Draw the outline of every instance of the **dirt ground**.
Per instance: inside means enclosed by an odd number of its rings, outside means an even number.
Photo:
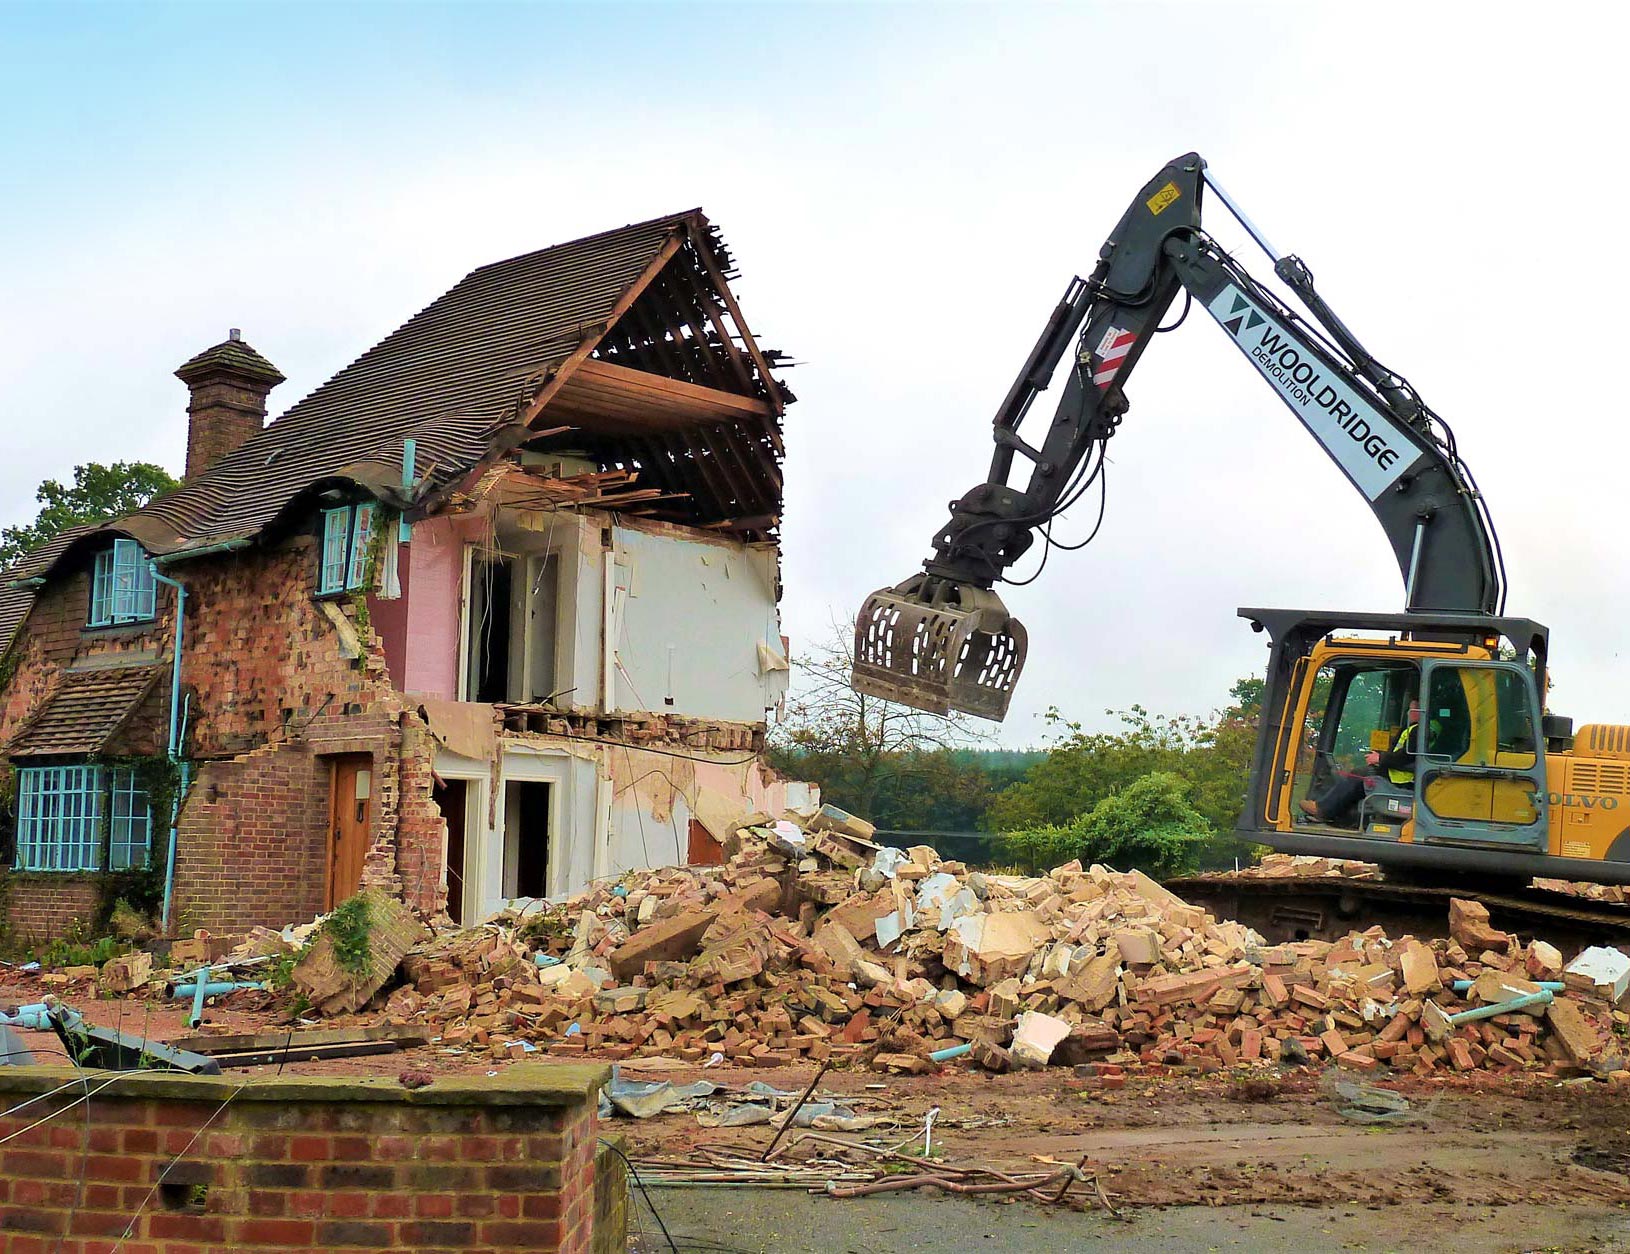
[[[1281,1206],[1399,1207],[1585,1207],[1630,1213],[1630,1089],[1583,1081],[1479,1075],[1447,1080],[1387,1079],[1381,1085],[1410,1099],[1410,1119],[1380,1126],[1352,1123],[1337,1111],[1327,1075],[1293,1068],[1251,1084],[1236,1075],[1130,1077],[1116,1090],[1062,1068],[992,1077],[957,1063],[937,1076],[884,1076],[868,1071],[828,1071],[818,1092],[843,1097],[861,1114],[882,1116],[887,1122],[864,1135],[887,1145],[922,1134],[925,1113],[935,1105],[934,1153],[1008,1170],[1049,1170],[1048,1164],[1085,1162],[1115,1208]],[[674,1112],[646,1120],[612,1120],[634,1159],[693,1159],[704,1150],[758,1158],[774,1133],[768,1126],[703,1129],[692,1113]],[[548,1061],[543,1053],[515,1063],[428,1046],[380,1056],[287,1063],[285,1075],[395,1073],[411,1069],[451,1075]],[[161,1040],[185,1034],[186,1003],[93,1000],[87,992],[66,999],[92,1021]],[[629,1078],[685,1082],[702,1077],[735,1088],[760,1079],[782,1090],[802,1089],[815,1075],[812,1063],[773,1070],[629,1064],[622,1069]],[[262,995],[248,991],[208,1007],[205,1023],[215,1031],[265,1031],[279,1020]],[[0,974],[0,1004],[37,1001],[43,990],[34,979]],[[785,1160],[800,1161],[834,1148],[805,1140],[796,1128],[786,1138]],[[61,1059],[59,1044],[49,1034],[23,1033],[42,1061]],[[1093,1190],[1079,1189],[1078,1209],[1103,1211]]]

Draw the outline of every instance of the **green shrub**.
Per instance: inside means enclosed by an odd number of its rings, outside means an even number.
[[[1212,826],[1188,801],[1186,783],[1171,772],[1149,772],[1122,789],[1102,798],[1090,811],[1063,825],[1046,824],[999,834],[995,854],[1036,874],[1077,858],[1084,865],[1100,862],[1120,870],[1139,869],[1158,879],[1191,870],[1201,846],[1212,836]]]

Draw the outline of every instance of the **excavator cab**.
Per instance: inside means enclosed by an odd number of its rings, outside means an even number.
[[[1546,629],[1527,620],[1454,615],[1321,615],[1292,611],[1240,611],[1273,636],[1269,676],[1241,834],[1287,852],[1313,853],[1442,867],[1455,861],[1443,855],[1452,849],[1544,852],[1547,847],[1545,724],[1542,714]],[[1343,775],[1364,780],[1363,792],[1342,812],[1307,816],[1301,803],[1343,796],[1337,780]],[[1366,768],[1366,753],[1395,751],[1407,743],[1413,756],[1391,771]],[[1419,701],[1419,730],[1406,741],[1410,704]]]

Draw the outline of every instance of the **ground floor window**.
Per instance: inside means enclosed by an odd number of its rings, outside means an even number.
[[[17,772],[17,838],[16,869],[28,871],[87,871],[137,869],[147,867],[151,850],[152,822],[150,802],[133,769],[94,763],[21,768]]]

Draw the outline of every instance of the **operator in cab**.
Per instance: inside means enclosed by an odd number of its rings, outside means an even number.
[[[1375,773],[1383,772],[1394,785],[1406,788],[1413,787],[1421,711],[1418,697],[1411,697],[1405,724],[1391,749],[1386,751],[1371,750],[1365,756],[1366,765]],[[1358,774],[1338,773],[1319,796],[1302,800],[1298,805],[1303,814],[1318,822],[1333,823],[1346,819],[1362,800],[1367,786],[1367,776]]]

